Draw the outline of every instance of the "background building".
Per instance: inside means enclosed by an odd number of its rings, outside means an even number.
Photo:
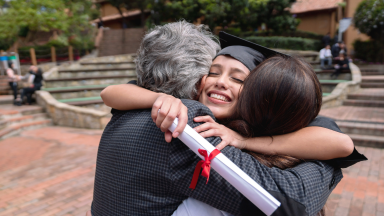
[[[302,21],[296,29],[315,33],[326,35],[329,31],[332,39],[338,31],[339,20],[343,18],[353,18],[355,11],[359,4],[363,0],[297,0],[292,6],[291,11],[292,15],[293,14]],[[346,43],[349,54],[353,54],[353,42],[357,39],[365,40],[369,40],[368,36],[359,32],[352,24],[343,35],[343,40]]]

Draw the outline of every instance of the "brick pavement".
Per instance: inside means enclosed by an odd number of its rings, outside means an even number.
[[[101,130],[88,130],[53,126],[23,132],[20,136],[10,138],[0,141],[0,216],[40,216],[79,215],[84,216],[86,211],[91,207],[95,166],[97,148],[101,134]],[[384,166],[380,162],[384,157],[384,150],[365,147],[358,147],[359,151],[365,154],[370,160],[343,170],[344,178],[331,195],[326,205],[327,216],[384,215]]]
[[[61,215],[85,215],[85,213],[90,207],[92,196],[97,147],[101,136],[102,131],[98,130],[89,130],[59,127],[47,127],[23,132],[20,136],[10,138],[0,141],[0,216],[10,216],[15,215],[19,216],[30,215],[42,216]]]

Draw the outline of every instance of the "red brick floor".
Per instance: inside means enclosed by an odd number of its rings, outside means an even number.
[[[97,148],[102,131],[98,130],[89,130],[60,127],[47,127],[23,132],[20,136],[0,141],[0,216],[34,216],[85,215],[86,210],[90,209],[92,198],[95,167]],[[326,206],[327,216],[384,215],[384,165],[379,162],[384,160],[384,150],[372,148],[357,147],[359,151],[366,155],[370,160],[343,170],[344,177],[330,197]]]
[[[353,166],[343,170],[344,177],[335,189],[329,198],[326,205],[327,216],[384,216],[384,165],[382,161],[384,161],[384,149],[371,148],[365,147],[356,147],[358,151],[364,154],[370,160],[359,163]]]
[[[88,130],[59,127],[47,127],[23,132],[20,136],[10,138],[0,141],[0,216],[20,216],[27,215],[46,216],[57,215],[85,215],[86,210],[90,209],[93,191],[93,186],[95,166],[97,150],[102,131],[98,130]]]

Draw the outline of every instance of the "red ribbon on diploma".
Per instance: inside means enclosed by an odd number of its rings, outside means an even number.
[[[191,189],[195,189],[199,176],[200,172],[200,169],[202,169],[202,171],[201,175],[207,178],[206,184],[208,183],[210,172],[210,167],[211,160],[215,158],[217,155],[221,153],[218,149],[213,150],[209,156],[208,157],[207,151],[202,149],[198,149],[198,151],[203,157],[204,155],[205,160],[203,160],[199,161],[195,168],[192,180],[190,186]]]

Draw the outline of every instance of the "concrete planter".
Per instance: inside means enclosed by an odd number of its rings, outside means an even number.
[[[93,129],[104,129],[105,125],[102,120],[109,114],[106,112],[86,108],[78,107],[62,103],[53,98],[49,92],[43,91],[36,91],[36,98],[37,102],[40,106],[44,107],[46,111],[52,119],[55,125],[71,127]]]

